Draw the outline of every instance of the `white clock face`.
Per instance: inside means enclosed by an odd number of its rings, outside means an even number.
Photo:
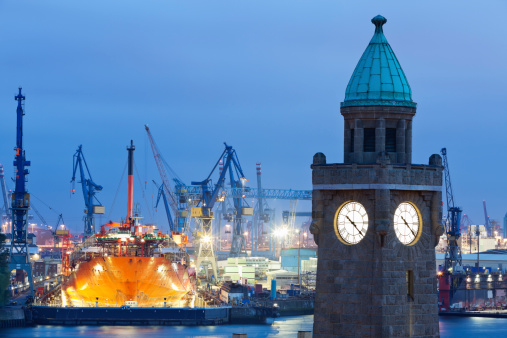
[[[402,202],[397,208],[394,215],[394,229],[397,237],[402,243],[406,245],[410,245],[415,244],[419,237],[421,232],[421,222],[419,213],[416,207],[410,203],[406,202]]]
[[[335,231],[338,237],[343,243],[351,245],[359,243],[364,237],[368,228],[368,215],[363,205],[357,202],[350,201],[344,204],[339,208],[335,216]]]

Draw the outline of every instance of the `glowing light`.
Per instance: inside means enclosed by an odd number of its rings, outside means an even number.
[[[211,237],[207,235],[206,235],[202,237],[202,241],[205,243],[210,243],[211,241]]]
[[[99,264],[96,264],[94,268],[96,271],[103,271],[103,267]]]
[[[286,228],[279,228],[274,231],[275,236],[281,238],[281,237],[285,237],[287,235],[288,231],[288,229]]]

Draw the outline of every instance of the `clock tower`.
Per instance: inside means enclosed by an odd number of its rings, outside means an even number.
[[[370,337],[439,337],[436,279],[435,246],[443,232],[441,224],[442,208],[442,158],[436,154],[430,156],[428,164],[412,164],[412,125],[416,107],[407,79],[383,32],[383,25],[388,21],[380,15],[372,19],[375,29],[374,35],[358,63],[348,84],[340,110],[344,120],[344,163],[327,163],[325,155],[321,153],[314,154],[312,169],[313,193],[312,209],[313,221],[311,229],[318,247],[318,263],[313,337],[353,336]]]

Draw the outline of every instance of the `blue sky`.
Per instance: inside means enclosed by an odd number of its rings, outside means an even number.
[[[132,138],[136,145],[136,164],[142,180],[159,179],[143,126],[148,124],[166,160],[185,182],[204,179],[222,151],[224,140],[234,146],[251,185],[255,185],[255,162],[262,161],[264,186],[271,188],[311,189],[311,158],[316,151],[325,153],[329,162],[341,162],[343,158],[343,120],[339,110],[349,78],[375,30],[369,19],[380,13],[388,19],[384,31],[407,76],[418,108],[413,131],[413,163],[427,163],[429,156],[447,146],[456,200],[476,223],[483,223],[482,200],[487,200],[489,216],[501,220],[506,212],[505,150],[507,117],[504,99],[507,86],[505,5],[503,1],[474,2],[470,1],[424,2],[333,1],[322,1],[4,1],[0,3],[0,162],[4,164],[8,176],[12,176],[15,139],[15,93],[20,85],[26,95],[25,144],[28,159],[32,161],[28,187],[39,210],[50,223],[56,222],[57,213],[44,206],[37,198],[62,213],[71,229],[82,230],[83,199],[79,193],[70,198],[72,156],[81,143],[95,181],[105,187],[98,196],[109,214],[126,160],[126,147]],[[126,206],[126,183],[124,179],[110,217],[116,220],[124,215]],[[146,193],[150,203],[154,189],[150,186]],[[136,184],[136,199],[144,204]],[[311,205],[303,203],[300,210],[309,210]],[[156,220],[164,222],[160,208]]]

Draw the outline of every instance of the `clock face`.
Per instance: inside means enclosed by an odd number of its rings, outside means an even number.
[[[363,205],[357,202],[351,201],[342,205],[338,210],[335,216],[335,231],[338,238],[345,244],[351,245],[359,243],[364,237],[368,228],[368,215]]]
[[[422,224],[419,212],[416,207],[412,204],[407,202],[402,202],[397,208],[394,215],[394,228],[396,235],[401,242],[406,245],[412,245],[416,243],[420,236],[421,230],[421,224]]]

